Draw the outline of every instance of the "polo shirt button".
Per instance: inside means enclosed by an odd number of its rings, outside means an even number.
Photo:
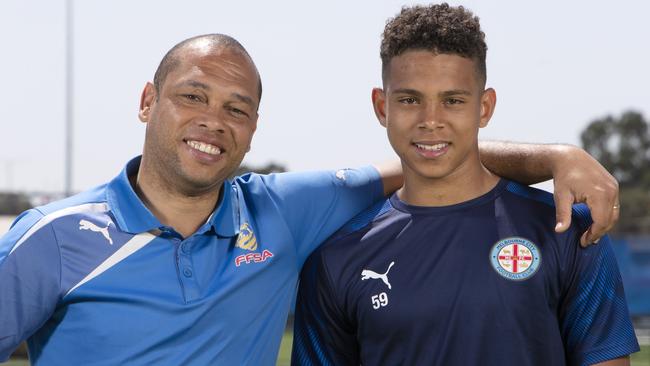
[[[182,252],[187,254],[188,253],[190,252],[190,248],[189,244],[185,243],[184,242],[181,246],[181,248]]]
[[[185,277],[192,277],[193,272],[192,271],[189,267],[185,267],[187,268],[184,268],[183,273]]]

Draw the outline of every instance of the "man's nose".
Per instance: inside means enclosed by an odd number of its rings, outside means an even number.
[[[227,126],[225,122],[225,117],[222,112],[216,111],[211,111],[203,114],[199,117],[198,123],[200,127],[205,128],[211,131],[219,133],[225,133]]]
[[[430,103],[424,108],[422,112],[421,121],[419,125],[420,128],[433,130],[435,129],[439,129],[444,127],[443,116],[441,109],[442,107],[437,105],[434,103]]]

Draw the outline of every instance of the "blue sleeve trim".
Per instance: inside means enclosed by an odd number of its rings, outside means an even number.
[[[634,329],[630,319],[621,278],[609,240],[606,235],[601,242],[596,246],[580,250],[576,271],[580,278],[574,293],[567,294],[571,299],[562,322],[562,332],[569,359],[573,359],[575,364],[595,363],[624,356],[638,350]]]
[[[329,277],[326,273],[325,265],[322,260],[322,251],[317,251],[309,257],[301,273],[294,324],[294,335],[291,362],[292,366],[310,366],[315,365],[328,366],[332,364],[324,348],[326,344],[318,332],[328,328],[328,324],[323,315],[323,292],[328,292],[326,299],[331,298],[329,293],[331,288],[328,282]]]
[[[613,345],[609,347],[586,353],[583,358],[580,362],[580,365],[586,366],[619,358],[624,357],[636,352],[639,352],[640,350],[639,344],[635,341],[630,341],[623,344],[617,345]]]
[[[555,207],[554,199],[552,194],[546,191],[538,189],[523,185],[519,183],[510,181],[508,184],[506,189],[510,192],[523,197]]]
[[[367,226],[377,218],[392,208],[389,198],[379,202],[378,202],[372,206],[351,219],[332,236],[328,241],[336,240],[360,230]]]

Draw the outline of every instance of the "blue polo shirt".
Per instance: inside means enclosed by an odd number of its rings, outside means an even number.
[[[127,178],[137,173],[140,159],[136,158],[111,182],[70,198],[28,211],[19,216],[8,233],[0,239],[0,361],[6,360],[21,341],[27,339],[31,362],[36,365],[274,365],[300,268],[308,255],[343,223],[382,196],[382,186],[378,173],[372,167],[334,172],[285,173],[266,175],[249,174],[224,183],[219,206],[197,232],[185,239],[172,228],[162,225],[135,194]]]

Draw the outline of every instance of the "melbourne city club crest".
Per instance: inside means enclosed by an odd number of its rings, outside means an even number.
[[[498,241],[492,248],[490,254],[490,259],[492,266],[496,271],[501,276],[511,280],[526,280],[535,274],[539,267],[541,262],[541,255],[538,249],[534,243],[527,239],[519,237],[511,237]]]

